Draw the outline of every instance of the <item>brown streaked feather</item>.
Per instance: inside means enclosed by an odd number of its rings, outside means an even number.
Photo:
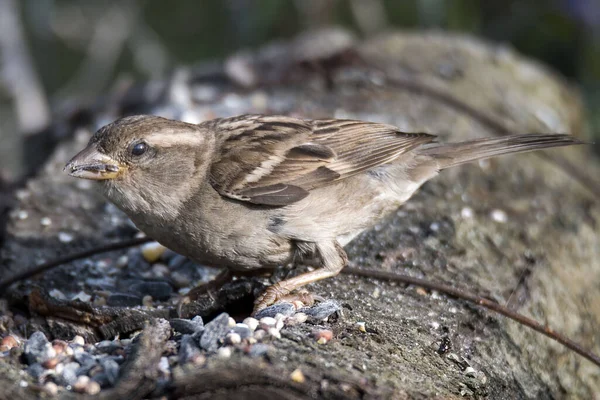
[[[210,174],[213,187],[223,196],[258,204],[283,206],[298,201],[307,196],[310,190],[376,167],[389,162],[420,145],[434,141],[435,136],[421,133],[403,133],[391,125],[351,120],[326,120],[308,121],[289,117],[249,115],[235,118],[210,121],[208,127],[217,131],[221,145],[220,157],[213,163]]]

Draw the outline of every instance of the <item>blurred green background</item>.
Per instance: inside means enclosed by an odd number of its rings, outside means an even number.
[[[7,157],[17,143],[18,130],[35,128],[22,126],[33,120],[32,115],[43,117],[44,110],[31,106],[28,116],[19,116],[14,94],[23,89],[15,77],[24,71],[9,69],[11,58],[23,56],[32,67],[31,73],[38,78],[39,93],[54,110],[70,99],[90,99],[103,94],[118,77],[129,76],[138,79],[161,78],[174,66],[222,57],[239,48],[254,47],[273,39],[290,37],[305,29],[333,24],[345,26],[362,36],[392,29],[439,29],[469,33],[479,37],[510,44],[520,52],[545,62],[580,86],[588,104],[591,132],[600,132],[600,113],[593,112],[600,104],[600,0],[506,0],[502,1],[470,0],[186,0],[168,1],[154,0],[108,1],[94,0],[0,0],[0,43],[3,47],[0,81],[0,145],[0,170],[10,177],[19,169],[18,160],[10,162]],[[20,31],[28,54],[6,51],[6,36]],[[16,22],[14,27],[6,22],[11,12]]]

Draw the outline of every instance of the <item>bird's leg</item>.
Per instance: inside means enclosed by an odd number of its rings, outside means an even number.
[[[338,275],[341,270],[347,265],[348,261],[347,255],[340,244],[336,241],[321,243],[316,244],[318,254],[322,262],[323,267],[310,272],[305,273],[292,278],[281,281],[270,286],[256,299],[253,314],[285,298],[293,291],[310,283]]]

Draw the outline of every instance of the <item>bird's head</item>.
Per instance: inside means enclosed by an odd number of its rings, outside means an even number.
[[[210,162],[211,149],[214,145],[214,140],[209,131],[195,125],[154,116],[141,115],[122,118],[103,127],[94,134],[86,147],[67,163],[64,170],[74,177],[93,180],[99,182],[105,195],[122,210],[129,214],[159,213],[164,217],[176,217],[181,204],[186,201],[203,182]]]

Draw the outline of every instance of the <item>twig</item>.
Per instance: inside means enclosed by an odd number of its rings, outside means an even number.
[[[456,298],[468,301],[494,311],[518,322],[554,340],[587,359],[593,363],[600,367],[600,357],[591,352],[572,340],[533,320],[509,309],[493,301],[448,285],[436,283],[402,274],[377,270],[365,270],[351,267],[347,267],[341,272],[353,275],[367,277],[383,280],[399,282],[416,285],[431,290],[435,290]]]
[[[437,291],[459,299],[465,300],[501,314],[554,340],[600,367],[600,357],[568,338],[537,322],[493,301],[451,286],[401,274],[385,271],[347,267],[342,270],[342,273],[388,281],[392,281],[416,285],[431,290]],[[57,259],[40,265],[34,269],[30,270],[4,281],[0,281],[0,290],[17,281],[66,263],[98,254],[130,247],[153,241],[149,238],[141,238],[110,244],[94,248]]]
[[[43,263],[32,269],[28,269],[16,275],[11,276],[6,279],[0,278],[0,292],[15,282],[16,282],[30,277],[61,265],[77,260],[86,258],[95,255],[103,253],[127,248],[132,247],[152,241],[152,239],[146,237],[128,240],[121,242],[108,244],[62,257]]]

